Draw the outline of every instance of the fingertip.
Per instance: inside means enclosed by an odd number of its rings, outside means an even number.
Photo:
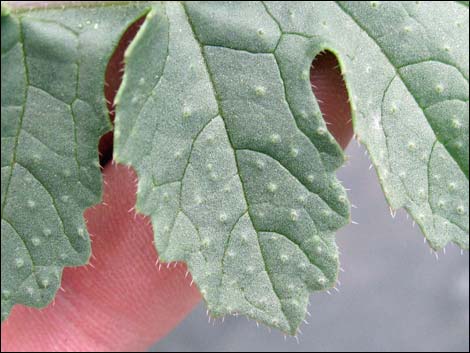
[[[144,350],[171,331],[193,308],[200,300],[200,295],[196,287],[191,285],[191,278],[187,275],[186,265],[173,263],[169,267],[156,264],[157,256],[153,241],[153,230],[148,218],[137,214],[131,210],[135,204],[136,180],[135,173],[126,167],[109,163],[103,170],[105,184],[104,201],[98,206],[88,209],[85,214],[92,239],[93,256],[88,266],[65,269],[62,284],[63,290],[58,292],[54,303],[42,311],[16,306],[10,317],[2,326],[2,351],[129,351]]]

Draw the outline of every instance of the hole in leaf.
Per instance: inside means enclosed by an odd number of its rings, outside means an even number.
[[[124,55],[125,51],[136,35],[141,26],[145,20],[145,16],[139,19],[128,28],[121,38],[108,64],[105,74],[105,83],[104,92],[107,103],[107,106],[111,122],[114,123],[115,114],[114,107],[114,100],[117,92],[122,82],[124,71]],[[102,167],[112,160],[113,150],[113,132],[111,131],[101,137],[99,144],[99,148],[100,164]]]
[[[312,62],[310,73],[310,79],[313,92],[319,104],[320,109],[327,124],[328,129],[336,139],[342,148],[346,148],[353,135],[353,131],[351,119],[351,113],[348,94],[340,69],[339,64],[335,55],[329,51],[325,51],[316,56]],[[124,63],[124,53],[145,20],[145,16],[132,24],[123,35],[108,64],[105,75],[105,87],[104,92],[107,103],[110,119],[113,123],[115,116],[114,105],[114,98],[122,82]],[[112,160],[113,150],[113,132],[111,131],[101,137],[99,145],[100,159],[100,165],[103,166]]]
[[[310,73],[310,79],[313,92],[319,104],[320,109],[327,124],[328,129],[344,150],[353,136],[353,130],[351,118],[351,111],[349,103],[349,98],[345,83],[343,79],[338,61],[335,55],[332,52],[326,51],[317,55],[312,62]]]

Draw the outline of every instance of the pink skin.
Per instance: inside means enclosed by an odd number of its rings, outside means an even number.
[[[190,286],[191,276],[185,277],[186,267],[183,263],[171,268],[156,266],[157,256],[153,242],[153,232],[148,218],[129,211],[135,206],[136,177],[133,171],[125,167],[109,163],[103,168],[104,188],[104,199],[103,203],[85,212],[88,229],[92,237],[93,257],[89,266],[65,269],[62,282],[62,291],[58,292],[54,303],[42,310],[16,306],[8,320],[1,325],[1,352],[14,351],[143,351],[170,332],[200,301],[200,295],[195,285]],[[313,64],[311,79],[315,94],[322,102],[320,106],[328,123],[328,127],[343,148],[347,146],[353,134],[346,91],[333,54],[326,54],[318,57]],[[102,152],[110,149],[110,139],[99,147]],[[116,74],[108,80],[120,82]]]
[[[201,299],[196,286],[190,286],[191,277],[185,278],[186,267],[180,264],[159,270],[156,264],[157,254],[153,243],[153,232],[147,218],[128,211],[135,205],[135,174],[126,167],[109,163],[103,170],[104,182],[104,203],[85,211],[89,231],[93,236],[93,258],[89,267],[67,268],[63,273],[62,290],[57,295],[54,303],[41,311],[20,306],[15,307],[10,317],[2,326],[1,351],[123,351],[144,350],[171,330],[183,319]]]

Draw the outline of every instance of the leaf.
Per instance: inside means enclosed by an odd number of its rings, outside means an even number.
[[[468,249],[468,9],[456,3],[449,4],[390,2],[260,2],[232,3],[189,2],[155,6],[126,54],[126,73],[118,96],[114,159],[134,167],[139,175],[137,210],[152,217],[156,246],[163,261],[186,261],[213,316],[241,313],[295,335],[305,313],[309,292],[332,286],[335,281],[338,262],[333,233],[349,219],[347,198],[332,173],[342,162],[341,152],[327,131],[309,85],[309,64],[320,51],[329,50],[338,55],[350,95],[356,131],[371,153],[386,195],[393,208],[405,207],[421,226],[431,246],[437,249],[452,241]]]
[[[83,210],[101,200],[101,178],[98,161],[97,144],[101,135],[109,129],[103,91],[105,70],[109,59],[121,35],[128,25],[142,14],[142,8],[131,6],[122,7],[34,11],[7,16],[2,5],[1,31],[1,217],[1,316],[3,322],[14,304],[43,307],[51,301],[59,287],[63,267],[87,264],[90,253],[90,242],[83,217]]]
[[[433,2],[373,2],[360,2],[280,3],[276,2],[267,4],[268,9],[278,21],[283,31],[313,38],[337,54],[350,95],[356,135],[367,148],[392,209],[405,208],[421,227],[431,247],[437,250],[452,241],[467,250],[469,245],[468,227],[469,223],[468,205],[469,135],[468,77],[469,73],[469,8],[456,2],[445,3]]]
[[[162,260],[187,262],[213,316],[239,312],[294,335],[304,316],[309,293],[335,284],[339,260],[333,233],[349,220],[349,206],[344,192],[333,173],[343,162],[342,152],[328,132],[310,88],[309,71],[312,59],[324,49],[336,53],[349,91],[356,133],[369,151],[392,209],[405,207],[417,221],[434,250],[453,242],[468,250],[468,120],[469,31],[468,2],[220,2],[156,3],[126,54],[126,74],[116,102],[115,158],[134,167],[139,175],[137,210],[152,216],[156,244]],[[86,263],[89,253],[89,241],[82,218],[83,209],[99,201],[100,178],[96,160],[96,142],[107,128],[102,90],[105,66],[122,31],[142,13],[145,5],[134,6],[52,9],[9,15],[10,10],[2,5],[2,321],[16,302],[40,307],[48,303],[59,286],[62,267]]]
[[[343,163],[342,151],[328,132],[310,87],[309,72],[311,61],[321,49],[317,42],[298,35],[282,36],[279,26],[261,2],[232,4],[228,3],[207,4],[197,3],[155,5],[126,53],[126,67],[123,83],[116,99],[115,160],[133,166],[139,175],[137,210],[152,217],[156,244],[161,261],[185,261],[213,316],[240,313],[294,335],[305,315],[309,292],[330,287],[337,283],[338,253],[334,240],[334,232],[349,221],[349,206],[345,192],[332,173]]]

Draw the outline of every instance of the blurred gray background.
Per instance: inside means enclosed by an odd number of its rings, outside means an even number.
[[[316,293],[311,296],[309,325],[303,325],[298,344],[294,338],[284,339],[284,335],[275,331],[270,333],[266,327],[259,326],[243,317],[226,317],[224,324],[220,321],[209,324],[206,310],[202,304],[172,333],[153,347],[152,351],[181,352],[200,351],[368,351],[469,351],[469,257],[466,251],[462,256],[460,250],[454,245],[447,246],[446,253],[438,253],[438,261],[430,251],[418,227],[414,227],[404,211],[399,211],[393,220],[377,180],[374,169],[369,170],[370,161],[354,140],[346,151],[350,160],[338,173],[346,188],[350,188],[349,195],[351,200],[358,208],[352,210],[353,219],[360,225],[348,225],[337,234],[337,241],[342,253],[341,260],[345,272],[340,274],[340,292]]]

